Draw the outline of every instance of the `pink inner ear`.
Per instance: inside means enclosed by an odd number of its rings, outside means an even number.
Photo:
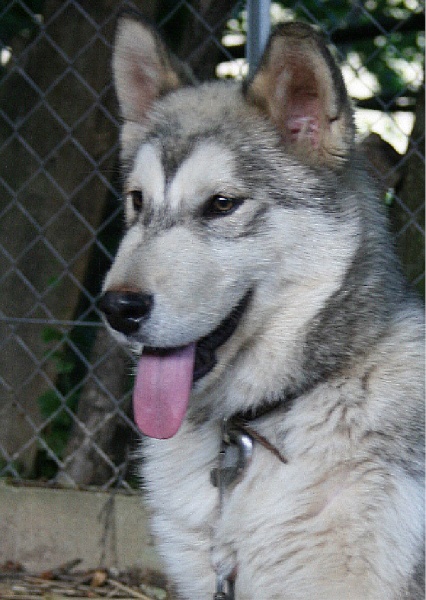
[[[155,70],[148,64],[144,64],[136,54],[129,70],[129,83],[132,89],[128,92],[132,94],[132,98],[134,105],[134,109],[143,116],[144,116],[158,94],[158,82],[155,78]]]
[[[291,77],[286,95],[286,105],[284,108],[284,124],[285,132],[284,137],[293,143],[309,141],[313,148],[317,149],[320,143],[321,111],[318,84],[315,76],[313,72],[304,70],[300,64],[297,68],[292,68]]]
[[[288,135],[288,139],[292,142],[297,142],[305,140],[309,140],[316,150],[319,146],[319,124],[317,119],[309,116],[302,116],[300,117],[294,116],[287,119],[286,127]]]

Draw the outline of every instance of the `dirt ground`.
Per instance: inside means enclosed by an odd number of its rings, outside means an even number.
[[[22,565],[9,561],[0,566],[0,599],[5,600],[75,600],[91,598],[130,600],[173,600],[164,578],[161,574],[153,572],[143,572],[139,569],[132,569],[125,572],[116,572],[112,569],[105,570],[101,568],[89,571],[79,571],[78,566],[81,561],[77,560],[59,566],[55,569],[38,573],[31,573],[25,570]]]

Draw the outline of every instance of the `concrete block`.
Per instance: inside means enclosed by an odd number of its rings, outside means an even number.
[[[10,560],[23,564],[28,570],[35,571],[51,569],[70,560],[81,559],[80,569],[89,569],[103,567],[115,567],[121,570],[134,566],[161,571],[162,565],[154,549],[148,525],[148,515],[141,495],[116,492],[86,491],[44,488],[22,485],[17,486],[0,483],[0,563]]]

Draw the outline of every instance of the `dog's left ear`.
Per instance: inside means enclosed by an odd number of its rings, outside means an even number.
[[[121,113],[125,120],[143,123],[152,105],[156,99],[178,88],[185,83],[192,83],[190,74],[167,49],[155,28],[132,12],[124,12],[119,19],[117,26],[113,57],[113,70],[116,90],[119,102]]]
[[[338,166],[349,154],[354,142],[354,128],[352,111],[341,72],[321,36],[309,25],[294,22],[279,25],[272,34],[260,64],[252,80],[247,83],[245,91],[247,99],[265,111],[278,130],[285,145],[289,147],[297,154],[315,164]]]

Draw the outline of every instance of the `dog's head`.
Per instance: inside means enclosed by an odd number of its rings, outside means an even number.
[[[336,227],[332,213],[342,211],[335,189],[340,170],[350,156],[353,144],[352,116],[341,74],[321,37],[307,25],[293,23],[282,25],[274,31],[255,76],[244,84],[218,82],[192,86],[190,74],[175,61],[153,29],[129,14],[119,21],[114,54],[114,73],[117,93],[124,122],[121,135],[127,229],[112,267],[106,278],[101,307],[111,328],[120,340],[144,347],[135,385],[135,419],[142,430],[150,436],[166,438],[176,433],[184,417],[192,385],[204,386],[238,363],[238,352],[242,352],[263,322],[270,321],[286,300],[283,291],[302,285],[306,291],[323,281],[323,295],[332,292],[352,246],[342,239],[341,249],[318,241]],[[315,297],[322,298],[319,284]],[[305,311],[311,316],[318,306]]]

